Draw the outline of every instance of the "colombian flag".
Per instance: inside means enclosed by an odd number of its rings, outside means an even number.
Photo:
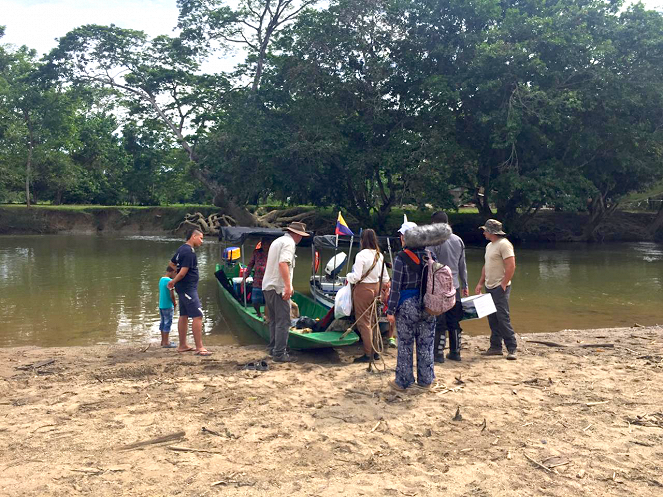
[[[341,235],[354,236],[354,234],[349,228],[340,211],[339,213],[336,226],[335,235]]]

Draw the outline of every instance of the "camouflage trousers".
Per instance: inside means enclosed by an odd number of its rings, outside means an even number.
[[[421,310],[420,299],[417,295],[406,300],[401,303],[396,312],[397,344],[397,361],[395,377],[396,384],[402,388],[406,388],[414,384],[415,380],[413,372],[413,360],[414,348],[416,343],[417,367],[417,383],[422,386],[430,385],[435,378],[433,357],[435,329],[435,318]]]

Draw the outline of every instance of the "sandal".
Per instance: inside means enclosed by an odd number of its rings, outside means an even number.
[[[257,363],[255,363],[255,370],[260,371],[265,371],[269,370],[269,366],[267,362],[263,360],[262,360]]]
[[[213,353],[205,349],[194,352],[196,353],[195,354],[195,355],[200,356],[209,356]]]

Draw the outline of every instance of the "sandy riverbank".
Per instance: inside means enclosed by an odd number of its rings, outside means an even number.
[[[398,393],[387,388],[396,361],[393,349],[386,354],[387,374],[368,373],[365,366],[349,364],[357,349],[303,355],[299,364],[274,365],[266,372],[239,370],[243,364],[264,358],[261,347],[218,347],[208,359],[143,344],[62,348],[0,348],[0,495],[7,496],[214,496],[366,495],[371,496],[629,495],[648,496],[663,495],[663,327],[560,332],[523,338],[569,344],[565,349],[521,342],[518,362],[478,356],[487,346],[487,337],[469,337],[461,362],[437,366],[438,385],[432,393]],[[126,446],[179,432],[171,441],[130,448]],[[579,347],[590,343],[612,343],[615,347]],[[462,421],[451,421],[459,405]]]

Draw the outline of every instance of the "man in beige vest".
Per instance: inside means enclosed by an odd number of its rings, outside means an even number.
[[[481,277],[475,289],[475,294],[480,294],[485,284],[486,291],[492,296],[497,312],[488,316],[489,325],[491,330],[490,347],[483,355],[503,355],[502,346],[502,341],[508,350],[507,359],[515,361],[517,345],[515,333],[510,322],[509,301],[511,286],[511,280],[515,272],[515,254],[513,246],[506,238],[506,234],[502,229],[502,223],[493,219],[488,219],[482,228],[485,237],[490,243],[486,246],[485,263],[482,269]]]

